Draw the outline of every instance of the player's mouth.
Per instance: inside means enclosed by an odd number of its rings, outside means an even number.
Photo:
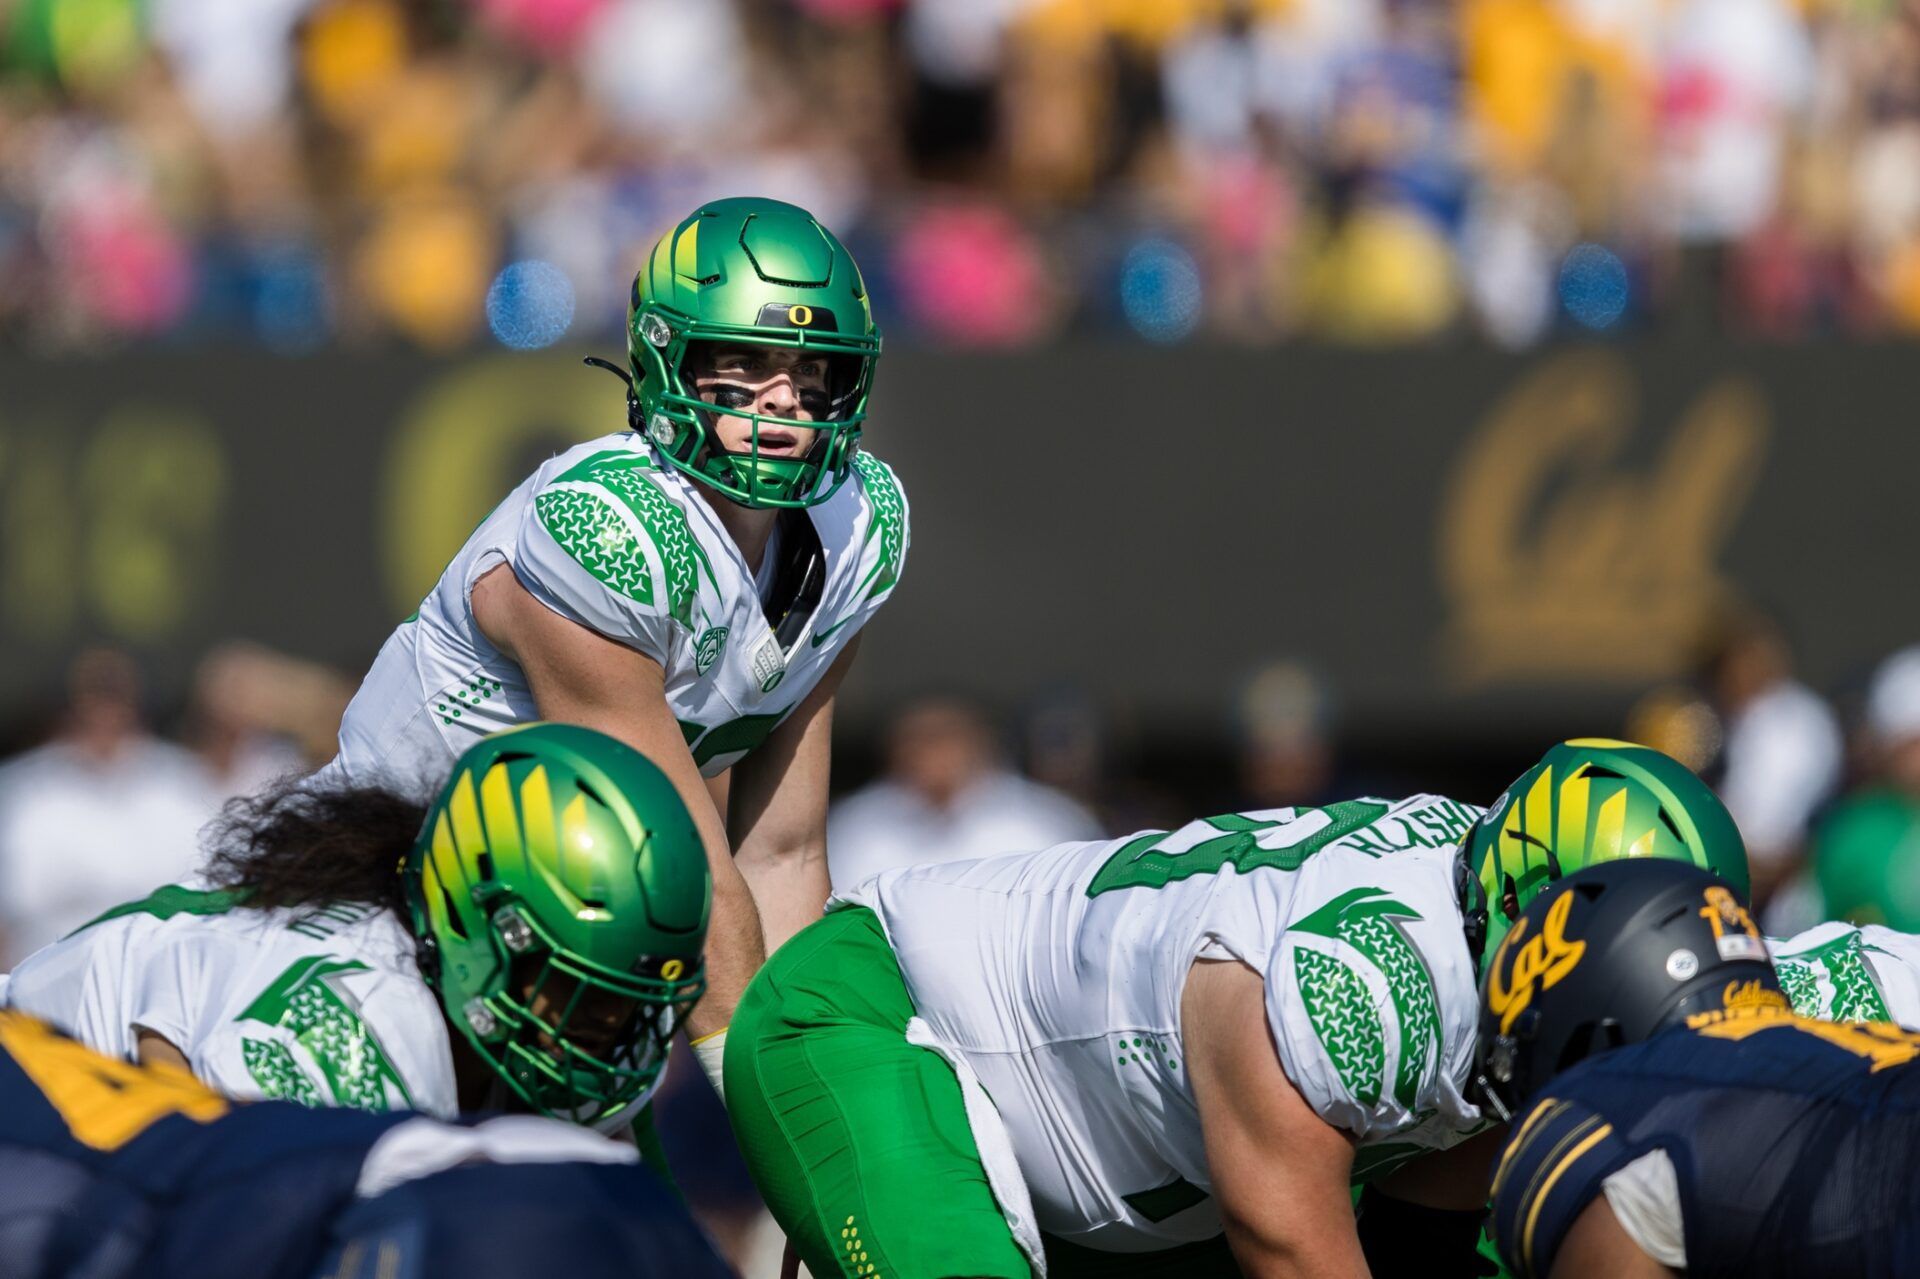
[[[787,457],[796,456],[798,449],[798,435],[792,431],[779,428],[762,427],[757,433],[757,437],[750,446],[762,456]]]

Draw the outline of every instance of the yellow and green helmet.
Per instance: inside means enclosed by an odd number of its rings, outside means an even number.
[[[1465,851],[1465,892],[1469,937],[1479,959],[1494,952],[1512,923],[1547,884],[1584,867],[1621,858],[1653,857],[1688,862],[1719,874],[1744,898],[1749,890],[1747,854],[1742,837],[1724,805],[1694,773],[1674,758],[1649,747],[1610,739],[1588,738],[1564,741],[1515,781],[1471,829]]]
[[[587,1124],[625,1108],[644,1094],[663,1069],[671,1035],[705,989],[703,953],[712,893],[710,872],[700,833],[670,780],[644,756],[603,733],[572,725],[537,723],[489,736],[460,756],[402,869],[423,974],[437,993],[448,1021],[516,1096],[540,1113]]]
[[[765,198],[730,198],[707,203],[660,239],[633,280],[628,317],[628,340],[634,426],[651,440],[666,462],[738,503],[754,507],[792,508],[813,506],[830,498],[851,473],[881,346],[861,273],[843,243],[802,208]],[[708,403],[697,395],[687,364],[690,347],[704,341],[801,348],[822,356],[828,368],[826,395],[810,421],[760,415],[745,407]],[[759,456],[759,435],[763,425],[816,431],[809,453],[797,458]],[[717,414],[749,419],[752,427],[747,452],[724,451],[713,430]]]

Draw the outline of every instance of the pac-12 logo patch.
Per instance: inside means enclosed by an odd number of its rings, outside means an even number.
[[[723,650],[729,635],[729,628],[723,626],[711,627],[701,634],[696,641],[694,653],[697,674],[703,676],[713,667]]]

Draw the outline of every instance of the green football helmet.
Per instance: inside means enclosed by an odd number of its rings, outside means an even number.
[[[631,420],[669,464],[737,503],[751,507],[798,508],[828,500],[850,476],[881,344],[859,268],[841,242],[802,208],[765,198],[734,198],[707,203],[658,241],[633,281],[628,318]],[[809,422],[754,413],[750,409],[709,403],[697,395],[687,363],[692,345],[701,341],[792,347],[820,354],[829,368],[824,408]],[[759,443],[762,425],[816,431],[811,449],[802,457],[761,457]],[[726,452],[713,427],[721,414],[749,419],[752,427],[747,452]]]
[[[701,835],[670,780],[641,754],[605,735],[579,726],[539,723],[491,735],[461,755],[402,868],[423,973],[438,995],[447,1019],[520,1099],[542,1114],[589,1124],[624,1108],[644,1094],[663,1068],[671,1035],[705,990],[703,950],[713,890]]]
[[[1592,738],[1563,742],[1514,782],[1470,830],[1462,864],[1469,935],[1477,963],[1495,951],[1511,924],[1548,883],[1587,866],[1626,857],[1656,857],[1688,862],[1719,874],[1744,898],[1749,890],[1747,850],[1731,815],[1708,787],[1684,765],[1656,749],[1620,741]]]

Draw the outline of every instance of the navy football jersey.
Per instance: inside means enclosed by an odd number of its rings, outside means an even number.
[[[442,1279],[532,1276],[559,1263],[571,1279],[640,1279],[668,1275],[715,1279],[730,1274],[684,1209],[651,1173],[631,1162],[599,1162],[553,1151],[553,1139],[527,1134],[522,1162],[472,1163],[402,1179],[371,1199],[357,1195],[374,1143],[400,1125],[424,1124],[457,1138],[466,1130],[405,1112],[384,1114],[274,1102],[232,1103],[180,1070],[139,1066],[101,1056],[24,1014],[0,1009],[0,1275],[8,1279],[313,1279]],[[507,1123],[560,1124],[522,1118]]]
[[[0,1253],[7,1276],[126,1275],[225,1277],[307,1276],[328,1247],[333,1220],[352,1203],[365,1154],[380,1134],[415,1116],[306,1108],[286,1103],[235,1105],[180,1071],[137,1066],[98,1055],[24,1015],[0,1010]]]
[[[1666,1152],[1676,1172],[1688,1276],[1738,1275],[1745,1279],[1920,1275],[1920,1179],[1912,1172],[1920,1141],[1920,1037],[1887,1024],[1835,1024],[1777,1013],[1731,1017],[1693,1029],[1677,1029],[1585,1061],[1556,1078],[1514,1126],[1493,1184],[1494,1226],[1503,1257],[1518,1276],[1547,1275],[1562,1240],[1609,1175],[1657,1148]]]

